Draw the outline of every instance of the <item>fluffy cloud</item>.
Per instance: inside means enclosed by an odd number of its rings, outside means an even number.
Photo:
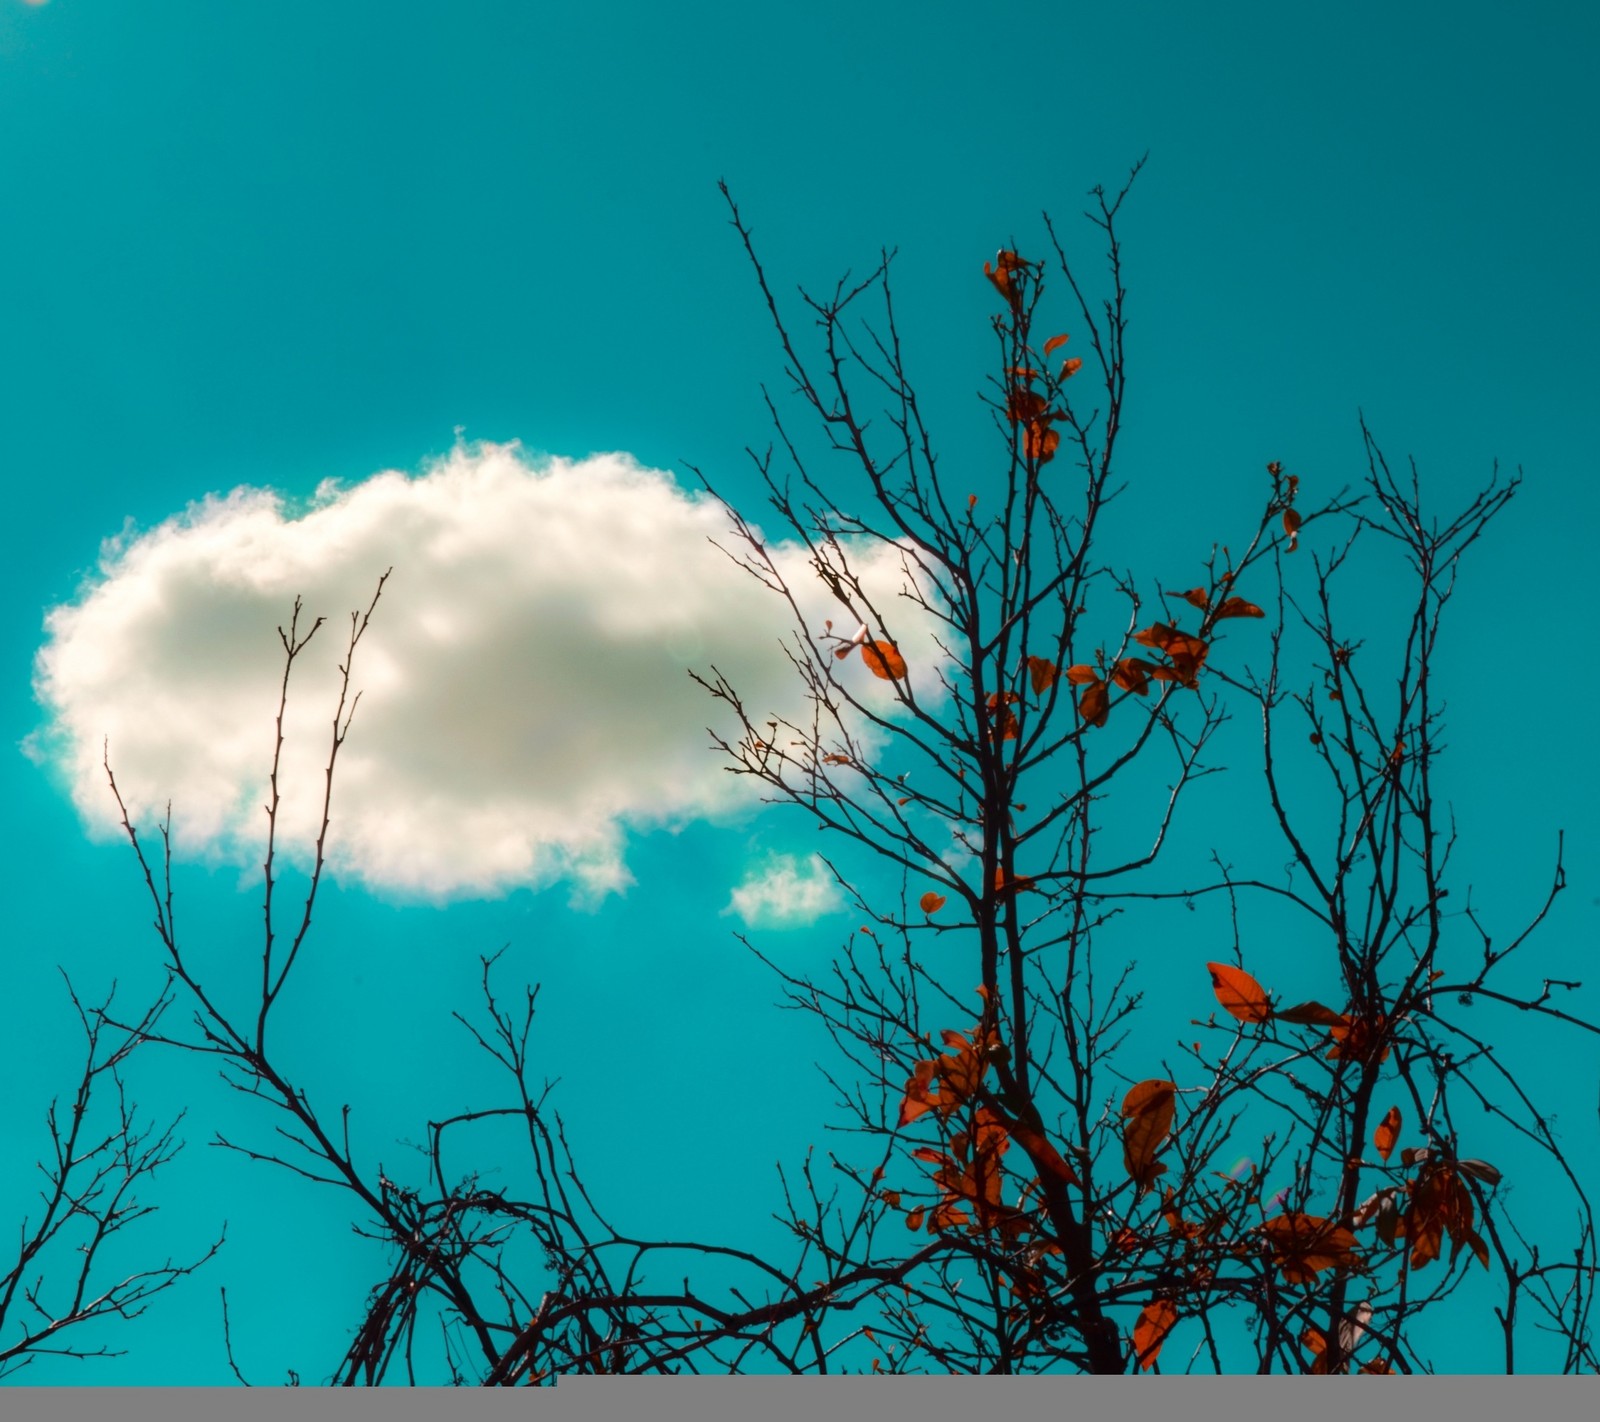
[[[806,926],[827,914],[841,910],[845,904],[837,883],[820,855],[812,854],[804,866],[794,856],[776,855],[764,867],[753,871],[733,892],[725,914],[737,914],[747,926],[773,928]]]
[[[566,879],[588,897],[626,886],[626,830],[734,814],[753,802],[750,779],[727,774],[705,728],[733,735],[728,715],[686,672],[719,667],[754,713],[802,718],[795,674],[780,644],[794,634],[787,607],[709,541],[731,547],[726,510],[621,454],[530,464],[516,446],[464,446],[417,478],[386,471],[347,489],[327,484],[303,510],[259,488],[208,498],[151,531],[107,541],[99,574],[73,602],[49,611],[34,686],[47,719],[25,748],[61,773],[91,831],[113,833],[117,822],[101,763],[103,740],[130,810],[145,821],[170,799],[179,852],[259,861],[282,654],[275,628],[287,629],[294,597],[303,596],[302,633],[316,615],[328,619],[295,667],[286,720],[280,836],[303,854],[315,838],[337,680],[354,610],[367,607],[381,572],[395,569],[354,662],[361,699],[337,772],[330,854],[334,870],[398,895],[447,899]],[[937,697],[931,620],[898,594],[906,581],[897,550],[879,545],[856,561],[908,659],[918,696]],[[809,629],[843,616],[796,545],[772,543],[767,552],[799,596]],[[891,689],[854,660],[855,685],[886,711]]]

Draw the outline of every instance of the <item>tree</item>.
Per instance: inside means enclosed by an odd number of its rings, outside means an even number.
[[[1557,1003],[1573,982],[1520,991],[1506,973],[1565,882],[1558,852],[1550,889],[1509,943],[1445,905],[1453,833],[1437,785],[1443,721],[1433,653],[1459,561],[1518,485],[1497,480],[1445,523],[1424,517],[1417,478],[1395,476],[1366,428],[1367,489],[1308,504],[1295,475],[1269,462],[1259,517],[1231,547],[1212,547],[1201,584],[1172,593],[1112,572],[1096,552],[1124,412],[1126,301],[1116,225],[1128,189],[1092,196],[1109,263],[1109,294],[1094,299],[1046,218],[1052,266],[1005,249],[983,269],[998,296],[991,406],[1000,475],[981,495],[944,477],[900,347],[886,255],[866,279],[807,302],[821,353],[804,356],[730,197],[731,216],[769,307],[798,402],[853,471],[847,495],[828,489],[777,401],[768,398],[781,450],[758,458],[778,520],[804,544],[841,620],[811,627],[756,525],[730,506],[735,558],[795,612],[789,657],[812,709],[805,721],[772,720],[713,667],[699,678],[739,729],[712,738],[731,768],[841,841],[831,866],[865,917],[824,980],[778,971],[788,1003],[814,1015],[838,1049],[842,1125],[860,1146],[832,1155],[837,1182],[825,1190],[806,1157],[802,1191],[781,1185],[796,1257],[781,1264],[719,1245],[640,1240],[613,1227],[583,1184],[547,1095],[533,1087],[534,988],[506,1008],[483,960],[484,1015],[459,1020],[507,1075],[506,1101],[428,1124],[423,1165],[403,1181],[364,1161],[278,1059],[268,1026],[308,938],[324,861],[337,754],[351,728],[353,658],[382,594],[352,618],[329,754],[321,835],[292,939],[274,930],[277,757],[272,766],[260,993],[242,1012],[217,1004],[183,955],[164,887],[124,812],[174,983],[194,1004],[199,1035],[142,1034],[197,1054],[280,1115],[280,1146],[225,1145],[347,1192],[387,1258],[334,1378],[350,1384],[430,1375],[419,1324],[445,1323],[439,1366],[453,1380],[515,1386],[572,1372],[833,1371],[868,1344],[874,1371],[1119,1373],[1174,1364],[1167,1336],[1186,1329],[1193,1367],[1222,1371],[1413,1371],[1429,1367],[1418,1322],[1459,1304],[1472,1269],[1489,1271],[1506,1367],[1515,1368],[1530,1314],[1561,1340],[1567,1370],[1596,1367],[1587,1314],[1596,1250],[1590,1202],[1555,1133],[1463,1006],[1469,1000],[1596,1032]],[[1292,872],[1285,883],[1227,856],[1267,851],[1224,845],[1200,882],[1166,870],[1173,828],[1214,766],[1207,750],[1240,707],[1261,718],[1259,777]],[[1217,910],[1234,949],[1217,960],[1168,944],[1163,970],[1192,983],[1199,1038],[1158,1059],[1139,1039],[1144,982],[1107,944],[1125,916],[1179,903]],[[1413,578],[1396,665],[1370,671],[1336,615],[1336,589],[1377,547],[1399,552]],[[1555,1261],[1518,1233],[1501,1184],[1542,1157],[1567,1179],[1578,1223]],[[1255,901],[1299,915],[1322,963],[1323,997],[1287,1004],[1269,990],[1275,964],[1246,927]],[[483,1122],[520,1121],[528,1150],[514,1191],[485,1189],[481,1170],[450,1168]],[[747,1274],[731,1309],[694,1286],[656,1283],[670,1255]],[[884,859],[903,876],[897,903],[852,888],[845,852]],[[859,574],[864,552],[888,547],[900,558],[904,586],[888,601]],[[1535,1151],[1490,1165],[1469,1101]],[[1147,823],[1146,847],[1131,856],[1105,850],[1108,804]],[[301,633],[299,605],[286,631],[278,734],[295,659],[321,623]],[[1052,270],[1071,296],[1072,330],[1042,321]],[[1298,755],[1326,778],[1320,802],[1302,797]],[[895,630],[915,620],[940,629],[936,651]],[[1231,1174],[1216,1167],[1248,1140],[1260,1158]],[[882,325],[853,325],[860,303],[877,295]],[[1328,546],[1298,550],[1312,528]]]
[[[175,1135],[178,1118],[161,1127],[142,1119],[123,1076],[124,1063],[151,1035],[170,1001],[165,995],[130,1026],[113,1027],[109,1016],[115,996],[115,983],[99,1006],[87,1006],[64,972],[66,989],[85,1040],[83,1065],[66,1110],[58,1098],[45,1111],[49,1150],[34,1166],[42,1178],[37,1212],[21,1219],[15,1258],[0,1279],[0,1379],[21,1372],[36,1358],[50,1355],[79,1359],[116,1356],[119,1351],[104,1344],[81,1343],[86,1326],[101,1320],[138,1318],[155,1298],[206,1263],[222,1245],[221,1237],[198,1259],[176,1264],[169,1256],[160,1264],[129,1271],[107,1262],[124,1232],[157,1209],[140,1201],[139,1190],[183,1148]],[[102,1105],[109,1091],[113,1105]]]

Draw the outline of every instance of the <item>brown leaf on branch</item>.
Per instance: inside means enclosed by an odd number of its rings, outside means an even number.
[[[1273,1014],[1269,997],[1257,980],[1243,970],[1229,965],[1212,962],[1207,964],[1215,994],[1222,1007],[1231,1015],[1244,1023],[1261,1023],[1270,1019]]]
[[[984,262],[984,273],[1016,313],[1020,311],[1022,296],[1020,282],[1014,281],[1011,274],[1016,271],[1025,271],[1029,264],[1014,251],[1003,249],[998,252],[994,265]]]
[[[1078,698],[1078,711],[1081,718],[1097,727],[1104,727],[1107,722],[1109,707],[1108,689],[1105,682],[1097,679],[1083,689]]]
[[[1155,1153],[1170,1131],[1175,1117],[1176,1084],[1168,1080],[1152,1079],[1136,1084],[1126,1095],[1122,1104],[1125,1168],[1143,1193],[1167,1168],[1155,1160]]]
[[[1336,1267],[1359,1271],[1365,1263],[1355,1249],[1356,1241],[1351,1231],[1323,1218],[1300,1213],[1287,1213],[1265,1222],[1261,1227],[1270,1247],[1272,1262],[1281,1269],[1286,1284],[1310,1284],[1318,1272]]]
[[[1345,1023],[1345,1017],[1317,1001],[1308,1001],[1288,1008],[1276,1010],[1273,1015],[1277,1020],[1297,1025],[1328,1026]]]
[[[1138,658],[1123,658],[1115,663],[1112,673],[1112,681],[1122,689],[1141,696],[1148,696],[1149,680],[1156,670],[1152,664]]]
[[[1133,1342],[1141,1371],[1147,1371],[1155,1365],[1166,1337],[1176,1323],[1178,1316],[1176,1306],[1171,1300],[1157,1299],[1149,1303],[1142,1311],[1133,1333]]]
[[[907,666],[894,644],[887,641],[879,640],[871,642],[864,642],[861,646],[862,660],[875,675],[884,680],[904,680],[907,676]]]
[[[1374,1145],[1383,1161],[1387,1162],[1391,1155],[1397,1142],[1402,1120],[1398,1106],[1392,1106],[1374,1131]]]
[[[1213,615],[1213,621],[1237,617],[1263,618],[1265,614],[1260,607],[1239,597],[1228,597]]]

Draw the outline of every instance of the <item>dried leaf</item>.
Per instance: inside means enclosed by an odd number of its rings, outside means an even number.
[[[1228,597],[1213,615],[1213,621],[1236,617],[1249,617],[1262,618],[1265,614],[1260,607],[1239,597]]]
[[[1291,553],[1297,550],[1298,542],[1298,532],[1302,523],[1301,515],[1292,508],[1284,509],[1283,518],[1283,527],[1288,537],[1288,546],[1286,551]]]
[[[996,866],[994,877],[994,889],[997,897],[1003,899],[1034,888],[1036,883],[1032,877],[1020,875],[1008,880],[1002,867]]]
[[[1080,717],[1098,727],[1104,727],[1107,723],[1109,707],[1108,691],[1106,683],[1097,679],[1091,684],[1085,687],[1079,696],[1078,709]]]
[[[872,642],[864,642],[861,647],[862,659],[873,673],[881,679],[905,680],[907,676],[907,665],[892,642],[879,640]]]
[[[1355,1250],[1356,1240],[1351,1232],[1320,1217],[1297,1213],[1289,1213],[1264,1222],[1261,1228],[1270,1245],[1273,1261],[1282,1271],[1285,1282],[1295,1284],[1311,1283],[1316,1273],[1335,1266],[1359,1271],[1364,1263]]]
[[[1133,1344],[1138,1357],[1140,1370],[1149,1370],[1156,1362],[1166,1337],[1177,1321],[1177,1308],[1171,1300],[1157,1299],[1148,1304],[1142,1311],[1133,1334]]]
[[[908,1229],[914,1231],[921,1229],[926,1211],[926,1206],[918,1206],[908,1213],[905,1222]]]
[[[1043,658],[1028,656],[1027,663],[1033,691],[1036,695],[1040,694],[1056,680],[1058,672],[1056,664]]]
[[[1028,425],[1024,444],[1026,458],[1043,465],[1053,459],[1060,442],[1060,434],[1045,420],[1035,420]]]
[[[1157,669],[1151,664],[1139,658],[1124,658],[1115,663],[1112,673],[1112,681],[1122,689],[1143,696],[1148,695],[1150,677]]]
[[[1206,965],[1210,973],[1215,994],[1222,1007],[1232,1016],[1244,1023],[1263,1023],[1273,1016],[1270,1000],[1261,985],[1249,974],[1230,965],[1211,962]]]
[[[1387,1113],[1374,1132],[1374,1145],[1384,1163],[1389,1159],[1397,1142],[1402,1119],[1398,1106],[1391,1106]]]
[[[920,903],[920,908],[926,914],[930,915],[939,911],[947,901],[946,897],[935,892],[930,891],[921,896]]]
[[[1279,1020],[1297,1025],[1320,1026],[1329,1026],[1345,1023],[1345,1018],[1324,1005],[1313,1000],[1273,1012],[1274,1017]]]
[[[1204,611],[1208,605],[1209,599],[1205,590],[1200,587],[1196,587],[1179,594],[1172,594],[1180,597],[1193,606]]]
[[[1503,1177],[1501,1172],[1495,1167],[1479,1159],[1462,1159],[1457,1161],[1457,1168],[1463,1173],[1493,1187],[1498,1185]]]
[[[1075,685],[1088,685],[1101,679],[1098,671],[1095,667],[1085,664],[1075,664],[1067,669],[1064,675],[1069,682]]]
[[[1170,1131],[1175,1115],[1175,1083],[1158,1078],[1137,1083],[1126,1095],[1122,1105],[1125,1165],[1131,1178],[1144,1190],[1148,1188],[1158,1176],[1166,1171],[1166,1166],[1155,1161],[1155,1153]]]
[[[1083,361],[1079,358],[1074,357],[1067,359],[1063,364],[1058,379],[1064,381],[1073,377],[1082,367]]]
[[[1043,355],[1047,358],[1057,349],[1071,338],[1066,334],[1061,334],[1051,338],[1045,342],[1043,349]]]
[[[1016,252],[1003,249],[998,252],[994,265],[985,261],[984,270],[986,276],[1012,307],[1014,311],[1020,309],[1022,295],[1020,285],[1012,280],[1011,273],[1020,268],[1026,268],[1027,264]]]

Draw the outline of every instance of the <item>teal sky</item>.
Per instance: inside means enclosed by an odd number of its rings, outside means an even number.
[[[733,604],[703,617],[675,549],[704,543],[694,507],[647,479],[662,556],[641,561],[609,510],[640,506],[628,470],[701,471],[758,522],[765,511],[746,449],[770,440],[760,386],[785,387],[768,318],[715,185],[728,180],[780,294],[823,288],[896,246],[896,296],[912,372],[950,461],[981,471],[991,292],[980,269],[1002,244],[1042,252],[1044,209],[1087,267],[1099,261],[1083,195],[1150,155],[1122,217],[1131,312],[1128,429],[1108,558],[1173,587],[1257,514],[1267,459],[1284,459],[1316,498],[1362,477],[1358,413],[1447,513],[1501,465],[1527,476],[1512,506],[1465,562],[1439,670],[1451,711],[1446,782],[1462,836],[1453,881],[1501,935],[1538,906],[1563,828],[1571,886],[1529,948],[1523,981],[1593,977],[1600,826],[1587,750],[1600,683],[1575,606],[1600,528],[1595,432],[1600,19],[1591,5],[1158,3],[546,4],[0,2],[0,445],[9,608],[0,654],[6,913],[0,1223],[27,1210],[49,1096],[68,1088],[78,1045],[58,966],[88,995],[144,1000],[162,980],[141,881],[72,751],[105,735],[129,793],[177,801],[180,922],[223,982],[258,943],[253,834],[269,746],[275,631],[298,590],[336,625],[396,561],[355,680],[368,688],[349,748],[374,797],[341,854],[285,1015],[281,1048],[331,1114],[347,1099],[370,1156],[398,1168],[428,1119],[484,1098],[491,1083],[449,1009],[473,1010],[480,956],[508,944],[501,982],[541,981],[539,1047],[586,1178],[618,1224],[633,1231],[771,1245],[775,1168],[828,1145],[827,1039],[775,1003],[781,985],[733,937],[818,974],[856,920],[804,888],[817,837],[801,819],[729,802],[682,671],[715,653],[757,668],[765,625]],[[23,1382],[225,1384],[217,1289],[227,1286],[239,1363],[255,1381],[329,1374],[383,1261],[352,1233],[344,1199],[206,1147],[217,1128],[242,1138],[272,1127],[182,1059],[149,1055],[132,1076],[141,1105],[163,1118],[186,1106],[186,1151],[145,1193],[161,1210],[126,1240],[128,1262],[196,1251],[228,1221],[228,1246],[209,1267],[103,1341],[129,1355],[93,1364],[36,1363]],[[1504,1020],[1497,1040],[1555,1112],[1579,1175],[1600,1164],[1594,1039]],[[1203,964],[1228,942],[1223,920],[1147,943],[1152,1042],[1211,1010]],[[1198,792],[1189,851],[1250,855],[1249,734],[1229,793]],[[523,509],[509,442],[531,459],[607,456]],[[1377,566],[1348,605],[1357,632],[1382,646],[1398,580]],[[40,684],[47,612],[62,607],[79,649],[51,705]],[[435,503],[384,505],[364,481],[391,469],[440,481]],[[1303,985],[1294,941],[1265,938],[1247,958],[1286,990]],[[740,886],[785,881],[794,921],[762,920]],[[582,710],[553,740],[516,716],[562,697]],[[326,720],[331,661],[310,663],[299,692],[310,720]],[[282,515],[252,494],[170,525],[203,498],[243,488],[282,495]],[[254,591],[217,595],[242,564],[263,570]],[[681,636],[641,613],[685,607]],[[1442,1335],[1439,1366],[1474,1366]],[[1591,982],[1573,1006],[1600,1017]]]

